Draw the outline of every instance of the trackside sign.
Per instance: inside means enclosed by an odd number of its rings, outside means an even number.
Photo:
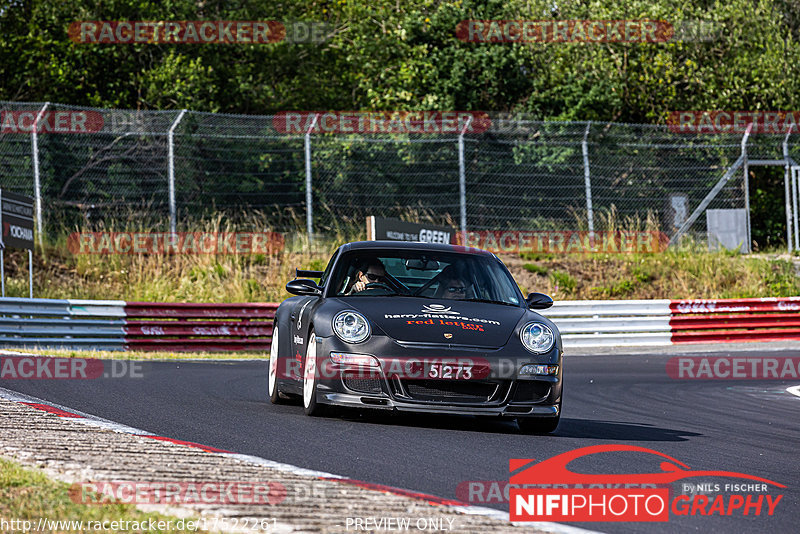
[[[451,244],[455,242],[456,233],[455,229],[427,224],[412,223],[393,218],[383,218],[371,216],[367,218],[367,240],[381,240],[404,241]]]
[[[7,191],[0,190],[0,202],[2,207],[0,211],[2,223],[2,248],[12,248],[34,250],[34,225],[33,221],[34,209],[33,198]]]

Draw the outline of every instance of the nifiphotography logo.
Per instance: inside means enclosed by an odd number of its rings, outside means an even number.
[[[786,488],[782,484],[757,476],[730,471],[692,470],[689,466],[661,452],[638,446],[610,444],[579,448],[540,462],[534,460],[514,459],[510,461],[510,480],[509,521],[667,522],[671,513],[677,516],[750,516],[773,515],[783,496],[767,494],[768,486]],[[595,474],[577,473],[567,468],[568,464],[582,457],[597,461],[592,455],[607,452],[633,452],[656,456],[665,459],[660,464],[661,472],[628,474]],[[719,492],[715,496],[699,493],[670,495],[669,484],[696,477],[704,478],[703,487]],[[716,484],[706,483],[708,479],[719,477],[739,480]],[[682,483],[683,490],[696,488],[694,484]],[[586,466],[586,459],[579,464]]]

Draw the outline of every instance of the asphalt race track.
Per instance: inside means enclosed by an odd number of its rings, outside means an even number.
[[[0,380],[0,386],[151,432],[358,479],[454,498],[459,483],[470,481],[507,481],[509,458],[545,459],[570,450],[591,445],[621,443],[642,446],[670,455],[693,469],[735,471],[767,478],[787,485],[785,490],[770,489],[771,495],[784,493],[773,517],[759,516],[702,517],[671,515],[669,523],[578,523],[574,526],[610,532],[796,532],[800,509],[800,398],[785,391],[800,381],[762,380],[675,380],[666,375],[665,364],[674,354],[566,356],[564,412],[558,432],[548,436],[519,435],[516,424],[468,417],[434,416],[393,416],[353,413],[325,419],[305,417],[300,406],[272,406],[267,399],[267,361],[190,362],[143,362],[143,377],[88,380]],[[640,453],[605,453],[603,462],[579,459],[570,466],[575,471],[602,473],[642,473],[659,471],[659,459]],[[479,502],[492,487],[484,483],[473,496],[474,504],[508,510],[507,504]],[[737,352],[737,357],[790,356],[793,352]]]

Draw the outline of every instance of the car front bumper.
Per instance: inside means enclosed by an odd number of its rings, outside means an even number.
[[[321,381],[317,384],[317,401],[326,404],[363,409],[374,409],[390,411],[525,418],[552,418],[560,415],[562,388],[562,354],[557,347],[549,353],[536,356],[514,347],[503,347],[499,349],[482,349],[440,346],[435,348],[408,348],[388,339],[374,336],[369,343],[356,347],[347,344],[335,337],[318,338],[317,355],[325,360],[330,352],[348,352],[372,355],[384,364],[389,359],[429,360],[433,358],[448,359],[477,359],[487,361],[493,373],[484,380],[475,380],[485,386],[490,382],[496,384],[495,392],[484,401],[466,401],[457,394],[452,399],[444,395],[438,398],[428,397],[423,400],[408,393],[407,381],[384,373],[385,367],[376,370],[375,389],[370,391],[352,389],[345,378],[350,369],[342,366],[335,378]],[[558,373],[554,376],[517,376],[518,369],[526,363],[558,364]],[[467,381],[444,381],[416,380],[435,389],[438,383],[444,390]]]

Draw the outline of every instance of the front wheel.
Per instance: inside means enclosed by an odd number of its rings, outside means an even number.
[[[283,404],[286,402],[282,395],[280,390],[278,377],[280,365],[279,350],[279,329],[276,321],[273,326],[273,333],[270,345],[270,352],[268,376],[268,392],[270,400],[272,404]]]
[[[325,406],[317,402],[316,392],[318,381],[317,358],[317,346],[315,334],[312,330],[309,335],[306,355],[304,364],[302,381],[303,387],[303,405],[305,414],[311,416],[317,416],[323,414]]]

